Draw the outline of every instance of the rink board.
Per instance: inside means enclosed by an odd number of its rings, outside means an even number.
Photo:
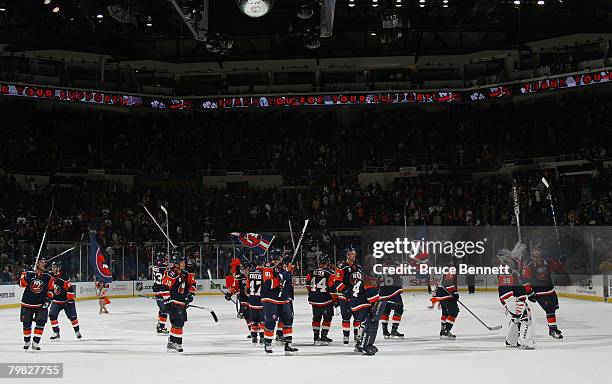
[[[612,302],[611,291],[612,293],[612,277],[605,275],[594,275],[579,281],[574,286],[560,286],[556,288],[560,297],[601,302]],[[140,295],[152,295],[153,280],[144,280],[142,281],[116,281],[109,284],[108,293],[108,298],[123,298],[136,297]],[[23,289],[17,285],[0,285],[0,308],[10,308],[19,306]],[[221,290],[227,290],[224,279],[203,280],[197,280],[197,295],[222,295]],[[95,282],[74,282],[76,301],[97,300]],[[475,280],[476,291],[487,292],[497,291],[497,284],[496,277],[491,275],[476,275]],[[411,277],[404,277],[404,292],[422,292],[427,291],[427,280]],[[305,277],[295,277],[294,282],[296,294],[306,294]],[[458,284],[461,287],[466,287],[464,276],[460,276]],[[463,292],[467,292],[467,288],[459,289]]]

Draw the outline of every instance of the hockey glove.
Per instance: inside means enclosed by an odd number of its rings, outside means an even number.
[[[225,292],[224,296],[225,300],[230,301],[231,301],[232,295],[232,293],[230,292]]]
[[[193,300],[193,294],[188,294],[185,300],[186,307],[190,306],[189,305]]]
[[[47,298],[44,302],[41,308],[44,309],[50,308],[49,307],[51,303],[51,299]]]
[[[459,300],[459,294],[458,292],[454,292],[452,295],[452,296],[455,300]]]

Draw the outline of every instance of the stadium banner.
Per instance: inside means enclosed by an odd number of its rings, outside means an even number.
[[[535,80],[521,83],[520,88],[520,94],[534,94],[557,90],[568,89],[578,87],[582,87],[590,85],[610,82],[612,79],[612,71],[608,70],[603,70],[586,73]]]
[[[134,281],[134,295],[149,295],[154,293],[153,290],[154,281],[150,280],[142,280],[138,281]]]
[[[93,282],[75,282],[71,283],[75,286],[75,296],[77,299],[81,298],[92,297],[96,297],[96,292],[95,283]]]
[[[109,282],[108,296],[134,296],[134,281],[114,281],[110,283]]]
[[[138,106],[142,105],[142,97],[133,95],[114,93],[92,90],[86,90],[62,88],[40,85],[26,85],[10,83],[0,83],[0,95],[6,96],[23,97],[38,99],[43,99],[67,102],[77,102],[81,103],[130,107]]]
[[[235,110],[248,108],[259,109],[280,107],[285,108],[333,106],[384,105],[420,104],[451,104],[481,101],[548,92],[608,83],[612,80],[612,71],[609,67],[599,69],[546,77],[468,88],[417,90],[397,90],[382,92],[359,92],[333,93],[246,95],[220,96],[198,96],[182,98],[171,98],[159,95],[132,94],[28,84],[0,82],[0,96],[22,97],[88,104],[127,107],[138,107],[178,111]]]
[[[15,290],[15,285],[11,284],[7,285],[0,285],[0,305],[7,304],[13,304],[18,302],[17,295],[16,297]]]

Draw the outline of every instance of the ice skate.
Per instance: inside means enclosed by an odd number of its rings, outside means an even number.
[[[401,333],[396,330],[392,330],[390,336],[392,338],[399,338],[403,339],[404,338],[404,334]]]
[[[284,351],[286,356],[292,355],[293,353],[298,351],[298,349],[292,346],[292,343],[288,342],[285,345]]]

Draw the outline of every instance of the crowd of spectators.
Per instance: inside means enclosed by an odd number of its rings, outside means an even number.
[[[455,166],[492,167],[504,160],[540,156],[575,154],[600,158],[608,156],[607,150],[612,142],[612,131],[607,128],[610,120],[611,102],[599,94],[580,96],[573,95],[543,99],[528,103],[478,106],[458,105],[429,110],[415,108],[365,108],[343,111],[333,109],[305,110],[274,110],[253,112],[169,113],[127,113],[54,107],[45,111],[37,104],[21,101],[3,101],[7,105],[0,113],[0,141],[4,144],[0,156],[0,164],[12,171],[46,171],[60,167],[76,167],[129,169],[149,175],[166,176],[191,173],[198,170],[256,170],[294,175],[304,174],[311,170],[323,170],[329,173],[356,173],[366,165],[394,167],[439,163]]]

